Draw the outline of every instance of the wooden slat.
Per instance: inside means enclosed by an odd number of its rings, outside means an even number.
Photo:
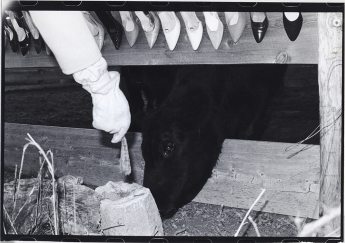
[[[226,140],[223,145],[223,149],[213,175],[194,201],[248,209],[263,187],[267,190],[263,197],[266,202],[264,208],[262,199],[255,209],[274,213],[313,218],[317,217],[317,205],[319,185],[318,177],[319,169],[319,146],[307,145],[302,145],[287,152],[284,150],[293,144],[234,140]],[[54,154],[56,173],[57,177],[68,174],[84,177],[84,183],[93,186],[103,185],[110,180],[116,181],[124,178],[120,171],[119,160],[120,144],[110,144],[111,136],[105,133],[91,129],[67,128],[5,123],[4,160],[5,169],[13,169],[16,163],[19,167],[23,145],[27,142],[23,140],[28,132],[45,150],[52,149]],[[140,148],[142,139],[140,133],[128,133],[126,137],[128,143],[134,181],[142,185],[144,164]],[[38,171],[38,155],[36,149],[30,148],[26,156],[23,173],[32,174]],[[305,149],[297,154],[301,149]]]
[[[172,51],[169,50],[162,30],[160,32],[157,40],[153,48],[150,50],[139,21],[140,31],[138,39],[134,46],[130,48],[125,36],[123,38],[120,50],[115,50],[115,48],[106,32],[105,41],[102,52],[109,65],[158,65],[181,64],[228,64],[251,63],[275,63],[275,60],[279,54],[284,53],[288,55],[287,63],[296,64],[318,64],[317,13],[303,13],[303,26],[300,34],[296,41],[293,42],[289,40],[284,29],[281,12],[268,12],[269,27],[263,41],[259,44],[255,42],[251,29],[249,13],[246,13],[247,21],[245,30],[239,42],[235,44],[232,41],[225,23],[224,13],[219,14],[224,26],[224,32],[222,41],[218,50],[214,49],[208,36],[203,14],[199,11],[197,14],[203,24],[204,29],[203,38],[199,48],[196,52],[191,47],[181,15],[177,12],[177,16],[181,22],[181,33],[176,48]],[[22,57],[19,51],[15,54],[11,52],[8,44],[5,53],[5,68],[26,67],[50,67],[57,66],[57,62],[52,56],[48,56],[43,52],[37,55],[32,47],[28,56]],[[119,18],[118,12],[113,12],[115,17]]]

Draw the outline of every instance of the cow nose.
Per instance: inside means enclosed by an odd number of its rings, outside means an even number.
[[[147,186],[153,183],[149,183],[152,181],[153,176],[152,175],[152,171],[150,174],[147,170],[145,172],[144,170],[144,175],[143,186],[145,187],[149,187]]]
[[[170,208],[166,210],[159,210],[162,220],[163,219],[171,218],[177,211],[178,209],[174,207]]]
[[[154,181],[152,177],[153,176],[144,176],[143,185],[144,187],[149,188],[150,188],[151,185],[154,185],[153,181]]]

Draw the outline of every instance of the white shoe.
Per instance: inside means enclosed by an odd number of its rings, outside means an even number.
[[[193,50],[197,50],[200,44],[202,38],[203,30],[202,24],[200,20],[197,17],[195,13],[196,12],[180,12],[183,19],[185,23],[187,34],[192,45]],[[190,20],[192,19],[192,17],[194,21],[198,23],[198,25],[197,27],[193,26]]]
[[[129,11],[119,11],[122,22],[122,26],[123,26],[126,37],[128,42],[131,48],[134,45],[138,37],[139,32],[139,28],[134,19],[131,12]]]
[[[140,21],[150,48],[151,50],[156,41],[159,33],[160,27],[160,22],[158,18],[154,12],[153,11],[149,11],[147,16],[143,11],[137,11],[135,12]]]
[[[222,40],[224,27],[222,22],[220,20],[217,12],[204,12],[205,19],[207,30],[207,32],[210,38],[212,44],[216,50],[217,50]]]
[[[82,11],[87,24],[98,46],[99,50],[101,50],[103,46],[104,42],[104,29],[102,25],[96,21],[88,11]]]
[[[161,21],[162,26],[164,34],[170,50],[174,49],[177,43],[180,33],[181,26],[179,20],[176,16],[174,12],[159,12],[158,15]],[[173,28],[169,27],[173,25]]]

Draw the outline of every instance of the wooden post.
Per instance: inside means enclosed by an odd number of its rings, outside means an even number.
[[[319,210],[320,216],[327,214],[331,208],[339,206],[341,202],[341,165],[342,133],[342,41],[342,13],[318,13],[319,47],[318,79],[319,83],[320,103],[320,126],[321,124],[320,141],[321,162],[320,167],[320,187]],[[340,227],[340,218],[336,218],[325,228],[321,236],[327,235],[329,230],[334,230]]]

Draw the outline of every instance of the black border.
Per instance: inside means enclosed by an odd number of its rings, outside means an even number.
[[[182,11],[215,11],[221,12],[228,11],[251,12],[294,12],[298,11],[303,12],[342,12],[343,20],[342,32],[344,33],[344,3],[317,3],[303,2],[296,6],[284,6],[282,2],[271,2],[273,3],[261,2],[255,3],[254,7],[243,7],[237,2],[213,2],[210,6],[208,2],[205,7],[190,1],[180,2],[170,2],[165,6],[154,6],[155,2],[134,1],[120,2],[124,5],[116,6],[110,5],[115,1],[83,1],[77,6],[65,6],[62,1],[39,1],[33,6],[22,6],[19,1],[11,1],[11,3],[2,7],[2,12],[7,9],[16,10],[57,10],[74,11],[78,10],[93,11],[97,10],[100,11],[134,11],[139,9],[143,11]],[[281,242],[286,239],[294,241],[313,242],[340,241],[344,242],[344,223],[342,220],[341,224],[340,237],[332,237],[328,238],[322,237],[230,237],[178,236],[179,237],[170,236],[155,237],[147,236],[74,236],[66,236],[60,235],[56,236],[28,235],[5,235],[2,226],[1,231],[0,240],[9,241],[15,241],[19,240],[26,241],[32,240],[41,241],[61,241],[65,239],[69,241],[79,240],[82,242],[115,242],[110,239],[123,239],[124,242],[194,242],[198,243],[215,242]],[[344,114],[342,114],[342,131],[343,135],[342,144],[342,168],[341,185],[343,190],[341,190],[342,197],[341,214],[341,219],[344,220],[344,120]],[[4,82],[1,82],[1,145],[4,143],[4,123],[3,119],[4,115],[4,102],[3,98],[4,90]],[[343,61],[342,66],[342,78],[343,106],[344,104],[344,36],[342,42],[343,51],[342,56]],[[1,52],[1,80],[4,80],[4,73],[5,63],[4,52]],[[1,177],[3,179],[4,173],[2,169],[4,165],[4,146],[1,146]],[[3,205],[3,180],[1,180],[1,205]],[[1,35],[2,44],[1,48],[4,50],[4,35]],[[3,210],[1,210],[1,223],[3,216]],[[1,33],[3,33],[3,26],[1,26]],[[159,1],[157,4],[164,3]]]
[[[344,4],[338,3],[315,3],[305,2],[301,3],[297,6],[284,6],[283,2],[274,2],[270,3],[264,2],[258,2],[252,7],[242,7],[239,2],[214,2],[209,6],[201,6],[192,1],[170,2],[165,6],[159,6],[160,1],[154,6],[155,2],[141,1],[128,1],[126,2],[122,1],[123,5],[110,5],[116,1],[82,1],[78,6],[65,6],[63,1],[37,1],[36,6],[24,6],[20,4],[20,1],[14,1],[6,7],[15,10],[78,10],[93,11],[97,10],[123,11],[135,11],[139,9],[143,11],[181,11],[183,8],[183,11],[216,11],[221,12],[228,11],[251,12],[257,11],[272,12],[294,12],[298,11],[305,12],[344,12]],[[241,3],[242,5],[246,5],[245,3]],[[337,6],[330,6],[332,5],[339,5]]]

